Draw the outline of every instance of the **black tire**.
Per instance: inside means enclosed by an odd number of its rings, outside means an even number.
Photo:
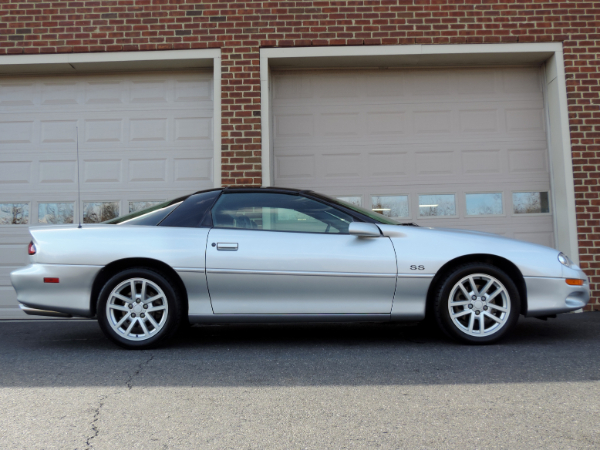
[[[463,343],[479,345],[495,343],[507,335],[516,324],[520,313],[520,296],[515,284],[507,274],[497,267],[486,263],[473,262],[461,265],[457,267],[440,280],[437,286],[432,311],[439,327],[448,336]],[[468,277],[472,275],[477,290],[483,290],[488,282],[492,283],[486,292],[477,296],[472,288]],[[452,296],[453,301],[451,309],[449,305]],[[459,283],[466,289],[461,291]],[[465,290],[469,292],[469,299],[465,294]],[[493,297],[496,290],[500,293]],[[453,312],[454,319],[451,315],[450,308]],[[481,327],[481,321],[483,321],[483,331]],[[492,314],[496,319],[490,318]],[[508,310],[503,312],[501,308]]]
[[[172,281],[163,274],[152,269],[139,267],[124,270],[111,277],[103,287],[99,295],[97,305],[97,316],[100,327],[106,336],[115,343],[123,348],[140,350],[154,348],[164,343],[177,332],[184,320],[184,310],[182,298]],[[117,288],[125,290],[116,293],[127,297],[127,281],[135,280],[134,287],[136,294],[144,279],[148,295],[162,297],[152,302],[136,301],[128,302],[121,301],[113,295]],[[129,308],[130,302],[132,309],[128,311],[115,310],[115,306]],[[107,312],[107,305],[112,296],[111,305],[117,305],[110,308],[111,312]],[[131,330],[126,336],[124,328],[132,324]],[[122,318],[123,325],[114,330]],[[149,315],[158,326],[154,328]],[[133,297],[130,292],[134,289],[129,288],[129,297]],[[159,308],[163,310],[148,312]],[[145,333],[141,321],[146,329]]]

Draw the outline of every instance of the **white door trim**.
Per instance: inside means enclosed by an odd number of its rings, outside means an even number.
[[[213,140],[214,147],[213,158],[213,179],[214,187],[221,187],[221,49],[191,49],[189,50],[150,51],[118,52],[42,54],[26,55],[0,55],[0,75],[68,73],[72,74],[77,73],[158,70],[169,70],[199,68],[213,68]]]
[[[273,179],[270,92],[270,67],[291,68],[325,68],[438,67],[528,65],[546,66],[546,90],[549,115],[548,145],[552,166],[553,194],[556,218],[556,248],[569,254],[577,264],[579,259],[572,161],[569,127],[565,74],[562,42],[546,43],[423,45],[308,47],[265,48],[260,50],[262,139],[262,174],[263,186],[270,186]]]

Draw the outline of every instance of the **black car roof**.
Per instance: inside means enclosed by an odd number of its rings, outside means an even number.
[[[241,187],[230,186],[221,189],[225,192],[276,192],[292,194],[297,194],[303,193],[314,192],[311,190],[307,190],[291,188],[275,187]]]

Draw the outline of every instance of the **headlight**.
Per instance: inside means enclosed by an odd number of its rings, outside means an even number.
[[[561,252],[558,256],[558,261],[562,264],[567,267],[571,267],[572,263],[573,264],[571,260],[568,257],[568,256]]]

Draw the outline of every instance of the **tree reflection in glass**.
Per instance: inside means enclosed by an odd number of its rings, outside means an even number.
[[[419,216],[422,217],[455,216],[456,214],[455,199],[455,194],[435,194],[431,195],[419,195]]]
[[[29,203],[2,203],[0,206],[0,225],[14,225],[29,224]]]
[[[466,194],[466,208],[468,216],[483,215],[499,215],[503,214],[502,197],[502,193],[480,193]]]
[[[516,193],[513,193],[513,209],[514,213],[519,214],[549,213],[549,197],[548,192],[520,192]]]
[[[119,201],[114,202],[94,202],[84,203],[83,220],[84,223],[100,223],[115,218],[119,216]]]
[[[73,223],[74,209],[74,203],[38,203],[38,222],[41,224],[69,224]]]
[[[395,196],[371,196],[372,204],[371,210],[387,217],[396,218],[405,218],[409,217],[409,209],[408,196],[404,195],[399,195]]]

